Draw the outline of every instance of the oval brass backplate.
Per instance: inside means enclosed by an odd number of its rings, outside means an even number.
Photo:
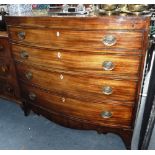
[[[33,101],[37,98],[35,97],[37,97],[35,93],[30,92],[29,95],[29,99]]]
[[[108,46],[112,46],[116,44],[116,37],[112,35],[107,35],[105,36],[104,36],[102,41],[104,45]]]
[[[18,32],[18,38],[21,40],[25,39],[26,33],[22,31],[20,32]]]
[[[112,113],[109,111],[105,111],[101,112],[101,117],[104,118],[108,118],[112,117]]]
[[[113,91],[111,86],[103,86],[102,92],[104,93],[102,94],[108,95],[112,94]]]
[[[111,61],[105,61],[102,63],[103,69],[108,71],[109,69],[109,71],[114,69],[115,66],[113,62]]]

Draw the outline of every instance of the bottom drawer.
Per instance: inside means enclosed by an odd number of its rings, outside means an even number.
[[[89,121],[92,123],[99,125],[106,126],[121,126],[129,128],[131,128],[132,120],[132,115],[133,107],[131,106],[127,106],[109,103],[105,104],[95,104],[90,101],[89,103],[80,101],[70,98],[63,96],[59,96],[34,87],[23,84],[21,85],[22,95],[22,96],[32,104],[36,104],[35,105],[43,108],[49,111],[54,111],[67,116],[74,117]]]

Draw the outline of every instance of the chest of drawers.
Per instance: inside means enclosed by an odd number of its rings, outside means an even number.
[[[13,60],[11,55],[9,42],[8,35],[6,32],[1,31],[0,34],[0,97],[2,97],[11,100],[9,99],[14,100],[19,102],[19,91],[16,76],[15,68]]]
[[[130,147],[134,124],[136,109],[138,103],[143,67],[147,47],[149,23],[149,17],[140,16],[138,17],[133,16],[129,17],[110,16],[98,17],[14,17],[8,16],[6,19],[14,62],[15,62],[25,112],[29,109],[48,118],[53,121],[65,126],[78,129],[95,130],[102,133],[113,132],[120,135],[129,149]]]

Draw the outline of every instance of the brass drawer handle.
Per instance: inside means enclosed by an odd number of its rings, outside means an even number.
[[[29,95],[29,99],[33,101],[37,98],[35,97],[37,97],[35,93],[30,92]]]
[[[26,51],[21,51],[20,53],[20,57],[23,59],[28,59],[29,55]]]
[[[4,48],[1,44],[0,46],[0,50],[1,52]]]
[[[116,37],[112,35],[107,35],[105,36],[104,36],[102,41],[104,45],[108,46],[112,46],[116,44]]]
[[[63,96],[62,99],[63,104],[66,100]]]
[[[31,80],[33,78],[33,74],[30,72],[29,72],[25,73],[25,75],[26,79]]]
[[[102,94],[108,95],[112,94],[113,90],[112,91],[112,87],[108,86],[104,86],[102,92],[104,93]]]
[[[25,39],[26,33],[22,31],[20,32],[18,32],[18,38],[21,40]]]
[[[3,66],[2,64],[1,69],[0,71],[4,73],[6,73],[8,69],[8,67],[4,65]]]
[[[101,117],[104,118],[108,118],[112,117],[112,113],[109,111],[105,111],[101,112]]]
[[[104,70],[113,70],[115,66],[113,62],[111,61],[104,61],[102,64]]]

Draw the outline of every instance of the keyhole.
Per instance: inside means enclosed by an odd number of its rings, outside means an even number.
[[[63,96],[62,100],[63,104],[65,102],[65,98]]]
[[[61,53],[59,51],[57,54],[58,59],[59,58],[61,58]]]
[[[61,81],[62,79],[63,81],[63,77],[64,78],[62,74],[60,76]]]
[[[60,32],[56,32],[56,36],[59,37],[60,36]]]

